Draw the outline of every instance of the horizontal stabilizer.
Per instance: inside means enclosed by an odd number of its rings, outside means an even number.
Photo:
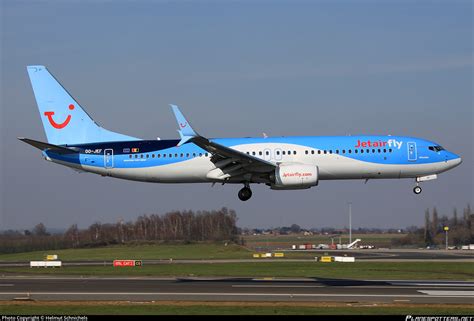
[[[22,137],[18,137],[18,139],[24,142],[33,146],[34,147],[39,149],[43,151],[46,150],[51,150],[59,154],[71,154],[78,153],[78,152],[70,148],[68,148],[51,144],[30,139]]]

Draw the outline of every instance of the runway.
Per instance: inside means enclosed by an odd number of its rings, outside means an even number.
[[[474,282],[448,281],[418,281],[396,280],[387,281],[332,279],[274,279],[240,278],[135,278],[128,277],[114,278],[48,277],[15,277],[9,276],[0,278],[0,300],[28,299],[39,300],[106,300],[151,301],[183,300],[190,301],[302,301],[325,302],[370,302],[391,303],[472,304],[474,297]]]
[[[285,253],[312,253],[316,256],[328,255],[333,256],[354,256],[357,261],[375,261],[398,262],[423,260],[424,261],[452,261],[454,260],[460,262],[474,262],[474,251],[458,250],[437,250],[415,249],[343,249],[339,250],[319,249],[314,249],[310,250],[286,250]]]

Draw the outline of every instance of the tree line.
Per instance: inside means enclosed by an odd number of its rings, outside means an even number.
[[[238,241],[237,215],[234,210],[223,207],[219,210],[205,211],[173,211],[163,215],[155,214],[139,216],[135,221],[124,222],[121,220],[115,224],[96,222],[85,229],[79,229],[76,223],[72,225],[63,233],[49,234],[43,223],[37,224],[32,231],[7,231],[0,234],[0,253],[10,253],[41,250],[50,250],[70,248],[93,247],[137,242],[174,241],[185,242],[208,241]]]
[[[458,212],[456,208],[453,209],[451,217],[444,215],[440,216],[436,208],[425,210],[424,220],[424,224],[423,228],[415,228],[410,230],[406,237],[392,241],[397,245],[416,245],[421,246],[444,245],[446,234],[445,227],[448,227],[448,245],[453,246],[470,244],[474,244],[474,215],[469,204],[463,209],[461,216]]]

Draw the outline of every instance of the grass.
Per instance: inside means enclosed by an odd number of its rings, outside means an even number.
[[[247,248],[234,244],[230,244],[226,246],[222,243],[205,243],[179,244],[157,244],[147,245],[139,244],[135,245],[129,244],[93,248],[71,249],[44,251],[27,252],[10,254],[0,254],[0,261],[18,261],[41,260],[48,254],[57,254],[60,260],[66,261],[77,260],[103,260],[126,259],[196,259],[238,259],[251,258],[254,249],[268,247],[286,249],[290,249],[292,244],[302,244],[309,243],[314,244],[327,243],[331,243],[330,237],[317,235],[311,236],[280,235],[276,236],[270,235],[259,235],[257,236],[246,236]],[[404,236],[400,234],[353,234],[353,239],[361,238],[364,244],[373,244],[389,246],[391,239]],[[287,253],[288,258],[308,258],[315,257],[313,253]],[[342,243],[348,243],[348,237],[342,236]],[[338,242],[340,238],[335,238],[334,241]]]
[[[293,262],[264,262],[257,263],[210,263],[197,264],[169,263],[130,268],[115,268],[111,266],[72,266],[54,269],[50,268],[6,267],[0,268],[0,274],[12,274],[33,275],[44,274],[49,275],[116,276],[217,276],[256,277],[296,277],[350,279],[400,279],[423,280],[474,280],[474,269],[472,263],[466,262],[364,262],[347,263]]]
[[[387,315],[472,315],[474,307],[465,305],[407,305],[403,306],[397,305],[380,305],[362,306],[346,304],[302,303],[252,303],[230,302],[217,303],[201,302],[164,302],[116,303],[95,303],[85,302],[65,303],[61,302],[21,303],[14,303],[8,302],[8,305],[0,304],[0,315],[33,315],[44,314],[67,315],[155,315],[159,314],[168,315],[204,315],[208,314],[217,315],[335,315],[366,315],[373,314],[378,315],[382,314]]]
[[[236,259],[251,258],[251,252],[245,248],[234,244],[229,245],[214,243],[197,243],[193,244],[166,244],[144,245],[122,245],[82,249],[72,249],[45,251],[27,252],[11,254],[4,254],[0,255],[0,261],[18,261],[43,260],[46,254],[57,254],[60,260],[66,261],[81,260],[106,260],[110,261],[116,259],[140,259],[142,260],[151,259]]]

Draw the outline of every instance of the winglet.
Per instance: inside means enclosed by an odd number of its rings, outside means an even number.
[[[179,126],[178,132],[179,132],[181,139],[177,146],[180,146],[197,136],[199,136],[193,129],[190,124],[186,119],[179,109],[179,107],[175,105],[171,104],[170,106],[171,106]]]

